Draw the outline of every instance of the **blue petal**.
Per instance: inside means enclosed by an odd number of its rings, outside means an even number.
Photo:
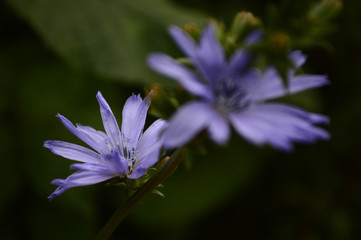
[[[324,130],[313,125],[315,124],[316,119],[318,123],[321,118],[313,114],[294,107],[283,104],[260,104],[240,113],[234,113],[230,114],[230,119],[235,129],[249,141],[257,145],[268,143],[274,147],[286,151],[290,151],[293,149],[292,142],[312,143],[319,139],[329,139],[329,134]]]
[[[204,129],[210,126],[216,113],[214,109],[211,108],[211,106],[203,102],[193,101],[181,107],[173,116],[169,121],[169,126],[165,131],[163,136],[164,146],[169,149],[179,147],[185,144],[193,138]]]
[[[163,143],[162,139],[160,135],[161,131],[163,131],[167,124],[166,120],[159,119],[152,124],[145,132],[142,136],[139,142],[137,147],[137,151],[139,154],[136,161],[134,165],[134,169],[131,174],[128,175],[128,178],[132,178],[135,179],[140,177],[145,174],[146,169],[154,165],[158,161],[159,157],[159,153]]]
[[[83,126],[79,124],[76,125],[78,131],[83,133],[93,140],[92,141],[97,143],[97,148],[99,149],[95,149],[100,153],[102,153],[110,151],[113,147],[111,143],[109,138],[104,132],[96,130],[91,127],[87,126]]]
[[[218,39],[215,32],[215,27],[213,24],[209,24],[203,31],[201,36],[199,45],[197,46],[194,40],[184,31],[174,26],[170,28],[170,33],[174,40],[183,51],[193,62],[196,66],[199,71],[203,74],[210,84],[211,84],[216,80],[223,70],[225,63],[225,54],[223,48]],[[191,90],[185,87],[189,91],[193,93]],[[200,95],[194,94],[198,96]]]
[[[160,146],[158,149],[147,155],[143,157],[140,161],[136,162],[135,166],[134,167],[136,168],[132,171],[133,172],[126,177],[133,179],[136,179],[144,175],[147,169],[155,164],[159,159],[159,154]]]
[[[108,174],[100,174],[96,172],[84,171],[78,171],[67,178],[65,179],[56,179],[52,181],[52,184],[57,185],[61,185],[47,198],[51,199],[61,194],[65,191],[73,187],[90,185],[105,181],[115,176]]]
[[[51,200],[55,197],[60,195],[67,190],[71,188],[72,187],[60,186],[47,198],[50,200]]]
[[[296,68],[296,69],[302,66],[306,61],[307,57],[304,55],[303,55],[301,51],[297,50],[292,52],[289,55],[290,58]]]
[[[252,31],[245,39],[244,41],[246,46],[250,46],[255,44],[261,41],[263,36],[263,32],[261,30],[257,29],[257,30]]]
[[[100,110],[103,122],[104,127],[107,134],[114,147],[117,146],[120,141],[120,131],[116,120],[108,104],[99,91],[97,94],[97,99],[99,103],[100,107]]]
[[[214,140],[216,143],[221,145],[226,143],[229,140],[230,136],[230,128],[228,123],[225,118],[219,115],[220,114],[215,114],[215,116],[213,117],[211,125],[209,126],[208,131],[212,140]]]
[[[120,175],[124,175],[128,169],[128,160],[122,156],[121,155],[118,150],[119,149],[115,149],[113,152],[106,154],[102,154],[101,156],[102,160],[102,164],[105,165],[112,170],[112,172],[117,174]]]
[[[235,76],[242,74],[245,69],[249,63],[250,59],[251,56],[249,52],[242,49],[239,49],[233,54],[229,62],[227,69],[228,74],[232,76],[233,75],[237,75]]]
[[[103,174],[113,174],[113,172],[107,167],[99,164],[85,163],[81,164],[77,163],[78,164],[73,164],[71,165],[71,169],[82,170],[96,172]]]
[[[154,70],[166,76],[174,79],[183,87],[188,91],[196,96],[203,97],[209,99],[213,99],[212,93],[208,86],[202,83],[190,70],[167,55],[159,53],[154,53],[149,55],[148,60],[148,65]]]
[[[268,103],[267,105],[266,103],[266,109],[269,111],[280,112],[297,117],[297,118],[302,119],[313,124],[327,124],[329,123],[329,119],[327,116],[308,112],[300,108],[293,106],[289,106],[291,105],[277,103],[273,104],[272,103]]]
[[[148,168],[137,167],[139,168],[134,169],[131,174],[130,173],[127,177],[131,179],[137,179],[141,177],[146,173],[147,169]]]
[[[192,37],[188,35],[185,31],[174,25],[169,28],[169,32],[171,36],[178,46],[184,53],[185,55],[189,57],[193,57],[196,52],[196,48],[197,48],[196,44]]]
[[[248,80],[247,76],[242,79],[243,83],[246,81],[250,83],[248,87],[247,85],[248,98],[253,101],[263,101],[284,96],[287,94],[292,94],[303,91],[309,89],[323,86],[329,83],[327,77],[323,75],[299,75],[293,76],[293,73],[289,77],[289,91],[287,91],[281,77],[280,76],[275,68],[270,67],[265,70],[265,72],[257,77],[253,76],[249,77],[253,79]]]
[[[162,119],[159,119],[153,123],[144,133],[141,137],[138,144],[137,149],[139,153],[139,158],[141,159],[150,154],[154,151],[159,151],[163,143],[162,139],[160,135],[167,125],[166,121]]]
[[[99,152],[102,150],[102,146],[101,145],[97,139],[99,139],[89,132],[82,131],[75,127],[68,119],[63,116],[59,114],[57,116],[61,121],[66,128],[76,136],[87,144],[95,150]]]
[[[297,76],[290,77],[289,90],[291,94],[303,91],[309,89],[323,86],[329,84],[329,82],[326,76],[322,75],[295,75]]]
[[[138,95],[137,96],[133,94],[132,96],[128,98],[124,106],[122,116],[122,132],[126,137],[127,139],[131,139],[133,143],[137,142],[143,130],[146,118],[147,113],[151,100],[148,95],[144,100]]]
[[[287,92],[284,86],[283,82],[276,69],[272,67],[268,67],[262,75],[259,74],[258,76],[254,75],[245,76],[242,81],[247,83],[246,90],[247,94],[247,98],[252,101],[264,101],[270,99],[281,97],[287,94]]]
[[[218,39],[216,35],[215,28],[214,24],[209,24],[202,33],[200,40],[199,50],[195,58],[193,59],[199,69],[210,83],[213,83],[219,76],[222,72],[225,66],[225,54],[223,48]]]
[[[46,147],[50,149],[53,153],[61,156],[68,159],[82,162],[91,163],[99,163],[100,159],[100,155],[93,151],[89,149],[75,144],[59,141],[50,141],[52,140],[44,142],[44,147]]]

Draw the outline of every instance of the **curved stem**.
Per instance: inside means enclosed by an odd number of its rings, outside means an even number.
[[[108,221],[96,238],[98,240],[105,240],[109,238],[114,231],[134,207],[150,193],[163,181],[176,169],[178,165],[182,162],[183,158],[179,153],[182,149],[177,149],[171,156],[168,160],[155,175],[144,184],[139,190],[129,197],[129,198],[113,215]]]

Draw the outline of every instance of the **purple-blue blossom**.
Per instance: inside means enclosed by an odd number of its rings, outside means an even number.
[[[159,119],[152,124],[143,134],[143,130],[145,123],[147,113],[151,100],[148,95],[144,100],[138,95],[133,95],[127,99],[122,112],[122,124],[120,130],[110,107],[99,91],[96,96],[99,104],[105,132],[96,130],[88,126],[83,126],[78,124],[75,126],[67,119],[63,116],[59,114],[57,116],[68,130],[92,148],[93,150],[71,143],[52,140],[44,142],[44,146],[48,148],[54,153],[68,159],[82,162],[71,165],[71,168],[79,171],[72,174],[65,179],[54,179],[51,184],[60,186],[48,197],[51,199],[61,194],[68,189],[73,187],[89,185],[99,183],[115,177],[137,179],[145,174],[148,168],[155,164],[158,160],[162,142],[159,135],[166,125],[166,121]]]
[[[259,146],[267,143],[280,150],[289,151],[293,150],[293,142],[312,143],[319,139],[329,139],[329,133],[316,125],[330,122],[327,116],[311,113],[289,104],[265,101],[313,88],[322,86],[329,83],[327,77],[323,75],[295,75],[296,70],[305,63],[306,57],[299,51],[290,52],[290,57],[296,68],[288,70],[288,88],[284,85],[281,77],[275,68],[270,66],[263,71],[249,67],[251,53],[244,49],[238,49],[228,60],[215,32],[215,26],[210,24],[204,29],[198,43],[184,31],[174,25],[170,27],[169,32],[173,39],[183,52],[191,61],[194,68],[189,68],[181,64],[168,55],[161,53],[153,53],[148,58],[148,65],[157,72],[175,80],[185,89],[198,98],[185,104],[170,118],[168,127],[164,134],[164,147],[169,148],[174,148],[184,145],[203,130],[207,130],[212,140],[219,144],[224,144],[229,140],[231,132],[230,124],[242,136],[251,143]],[[246,44],[252,44],[256,39],[251,38]]]

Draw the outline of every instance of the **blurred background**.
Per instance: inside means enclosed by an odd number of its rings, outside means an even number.
[[[181,26],[188,22],[203,24],[208,17],[215,17],[229,25],[237,11],[248,10],[262,20],[266,28],[277,27],[287,32],[292,19],[297,22],[297,16],[303,14],[315,1],[294,1],[228,0],[220,1],[198,0],[80,0],[76,1],[24,0],[0,1],[0,82],[1,158],[0,177],[2,185],[0,203],[0,239],[92,239],[125,198],[124,192],[118,188],[102,184],[72,189],[50,202],[47,198],[56,187],[49,184],[53,178],[64,178],[72,172],[69,168],[71,162],[53,154],[42,146],[45,140],[61,140],[80,143],[78,139],[65,129],[55,115],[61,113],[72,121],[103,130],[96,93],[100,89],[120,123],[123,104],[132,92],[144,94],[144,88],[156,83],[170,87],[175,83],[147,70],[145,62],[146,55],[155,51],[177,52],[167,33],[167,26],[172,23]],[[331,82],[329,86],[288,97],[286,101],[299,105],[310,111],[326,114],[331,117],[331,124],[326,126],[333,138],[329,141],[306,146],[297,144],[293,153],[285,154],[267,147],[257,148],[246,142],[235,133],[226,147],[219,147],[207,141],[207,154],[194,154],[192,159],[185,162],[165,181],[162,189],[165,199],[153,193],[136,207],[116,231],[111,239],[244,239],[281,239],[334,240],[361,239],[361,30],[361,0],[346,0],[340,13],[330,24],[320,46],[302,49],[309,57],[304,69],[308,73],[328,75]],[[278,19],[269,19],[272,11],[277,13]],[[148,125],[154,118],[148,117]]]

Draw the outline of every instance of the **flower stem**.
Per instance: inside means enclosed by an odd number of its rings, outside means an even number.
[[[182,154],[179,156],[181,149],[177,149],[171,156],[167,161],[152,178],[147,181],[139,190],[129,197],[125,203],[118,209],[108,221],[96,238],[98,240],[105,240],[109,238],[114,231],[134,207],[150,193],[163,181],[172,173],[183,160]]]

